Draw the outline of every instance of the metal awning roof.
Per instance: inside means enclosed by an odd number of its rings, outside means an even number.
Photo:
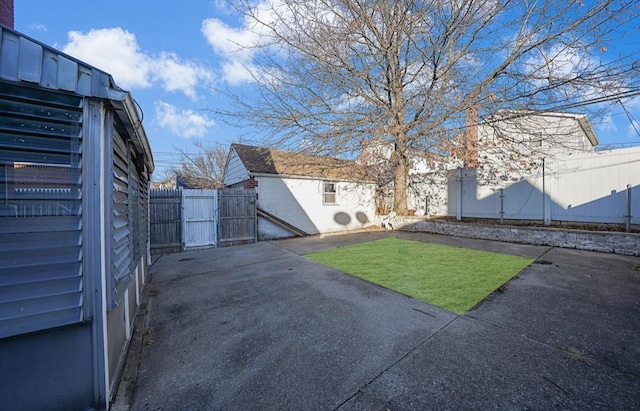
[[[13,30],[0,24],[0,79],[15,82],[26,83],[54,91],[71,92],[82,96],[98,98],[110,101],[115,110],[118,117],[124,124],[136,146],[137,150],[145,155],[150,173],[154,167],[153,158],[147,137],[135,101],[129,92],[121,89],[115,83],[111,75],[105,72]]]

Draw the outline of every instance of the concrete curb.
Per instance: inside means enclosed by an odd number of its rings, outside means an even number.
[[[403,231],[433,233],[460,237],[508,242],[515,243],[548,246],[609,253],[632,256],[640,256],[640,234],[630,233],[585,231],[556,228],[501,226],[438,221],[415,217],[402,217],[396,219],[395,228]]]

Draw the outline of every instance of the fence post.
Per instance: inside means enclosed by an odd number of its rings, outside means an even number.
[[[543,225],[551,225],[551,208],[550,199],[549,202],[547,198],[546,177],[546,170],[545,158],[542,159],[542,205]]]
[[[463,202],[463,169],[459,167],[458,171],[459,177],[458,182],[459,180],[459,186],[457,210],[456,219],[458,221],[462,220]]]
[[[631,231],[631,217],[632,219],[631,210],[631,184],[627,184],[626,195],[626,231],[629,232]]]
[[[504,189],[502,188],[500,188],[500,223],[501,225],[504,224]]]

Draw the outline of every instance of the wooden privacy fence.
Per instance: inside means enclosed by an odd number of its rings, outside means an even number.
[[[222,189],[218,192],[219,198],[219,238],[220,246],[227,246],[256,241],[257,237],[256,193],[254,189],[236,188]]]
[[[156,254],[163,253],[178,252],[182,250],[182,196],[180,190],[150,190],[150,204],[149,208],[151,253]]]
[[[211,190],[150,190],[150,238],[152,254],[166,253],[220,246],[227,246],[257,241],[256,193],[254,189],[234,188],[233,189]]]

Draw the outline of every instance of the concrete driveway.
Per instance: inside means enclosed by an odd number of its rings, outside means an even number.
[[[510,282],[505,291],[493,295],[474,310],[460,316],[304,259],[301,254],[385,237],[385,233],[375,232],[279,241],[162,256],[153,266],[146,315],[141,318],[114,409],[155,410],[394,410],[457,409],[640,409],[640,258],[422,234],[394,232],[394,236],[533,257],[539,259]]]

